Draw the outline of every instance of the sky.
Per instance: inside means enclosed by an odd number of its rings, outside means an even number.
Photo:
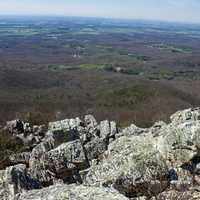
[[[200,23],[200,0],[0,0],[0,15],[41,15],[74,16],[100,17],[111,18],[139,19],[155,20],[174,21]]]

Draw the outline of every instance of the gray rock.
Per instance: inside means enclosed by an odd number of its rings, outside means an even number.
[[[104,139],[108,139],[112,137],[116,137],[115,136],[118,132],[117,126],[116,122],[112,121],[111,122],[107,120],[103,120],[105,121],[101,121],[99,126],[100,132],[100,137]]]
[[[90,161],[94,159],[98,159],[100,155],[104,153],[107,149],[108,146],[106,141],[104,139],[100,138],[96,138],[86,144],[84,146],[86,153],[87,157]]]
[[[19,134],[24,132],[24,122],[20,121],[22,120],[17,119],[16,120],[8,121],[4,129],[8,130],[10,133],[15,134]]]
[[[50,170],[51,171],[56,174],[56,178],[63,179],[63,180],[68,179],[75,173],[79,170],[84,169],[89,166],[82,146],[80,140],[76,140],[71,142],[65,143],[52,150],[45,153],[41,160],[44,164],[45,168]]]
[[[45,140],[34,148],[31,153],[29,163],[29,171],[32,177],[33,177],[38,180],[44,185],[50,185],[55,175],[53,174],[48,170],[44,167],[44,164],[42,160],[43,155],[47,152],[51,150],[55,147],[54,140],[52,137],[47,137]]]
[[[88,163],[80,140],[77,140],[65,143],[55,148],[54,141],[50,136],[46,141],[40,144],[35,148],[33,150],[31,154],[29,165],[30,165],[29,169],[32,176],[40,181],[43,185],[47,186],[52,184],[57,179],[62,179],[69,182],[80,182],[80,177],[76,177],[80,169],[83,169],[88,166]]]
[[[93,117],[95,116],[90,115],[86,115],[84,119],[85,125],[85,132],[84,130],[83,134],[81,134],[83,139],[82,140],[84,144],[90,141],[96,137],[99,136],[99,127],[95,118]]]
[[[24,133],[26,134],[27,132],[27,134],[32,132],[32,128],[30,124],[31,123],[24,123]]]
[[[31,149],[41,142],[41,141],[44,137],[45,133],[44,132],[44,126],[37,126],[37,132],[35,132],[36,130],[36,125],[33,130],[33,127],[29,124],[31,123],[25,123],[22,121],[18,119],[17,120],[9,121],[4,128],[4,130],[5,130],[12,134],[15,138],[26,146],[30,148]]]
[[[53,137],[57,146],[65,142],[72,141],[78,139],[79,139],[80,135],[79,134],[78,127],[80,126],[81,122],[82,121],[78,118],[74,119],[67,119],[55,122],[50,122],[49,125],[48,131],[47,135]]]
[[[183,111],[178,111],[170,117],[172,123],[175,124],[179,124],[183,123],[187,121],[199,121],[200,119],[200,108],[189,108],[191,109],[181,110]]]
[[[200,122],[200,108],[180,111],[171,116],[171,123],[167,124],[163,122],[156,122],[152,127],[144,129],[138,127],[133,124],[119,132],[116,122],[105,120],[98,124],[92,115],[87,115],[83,122],[78,118],[49,123],[48,132],[43,126],[35,126],[16,120],[7,123],[7,130],[26,144],[30,146],[30,152],[26,152],[12,155],[3,163],[4,170],[0,172],[0,199],[7,200],[17,200],[13,198],[28,199],[72,199],[76,200],[81,199],[126,199],[126,197],[133,199],[148,199],[160,193],[160,197],[169,199],[169,193],[176,194],[171,191],[164,191],[170,184],[170,188],[175,189],[177,194],[186,190],[191,197],[195,195],[199,196],[195,190],[195,194],[188,192],[195,188],[193,184],[200,185]],[[169,174],[169,169],[173,169],[177,175],[176,181]],[[49,187],[41,190],[27,191],[41,186]],[[8,166],[21,163],[18,165],[6,168]],[[77,183],[82,185],[71,185],[73,183]],[[62,183],[70,185],[58,185]]]
[[[122,136],[132,136],[136,135],[135,136],[143,134],[149,131],[147,130],[149,129],[140,128],[133,124],[130,125],[130,126],[123,129],[117,136],[118,138]]]
[[[159,152],[154,147],[151,137],[139,136],[135,136],[129,137],[125,136],[120,138],[111,144],[110,144],[107,152],[105,152],[104,159],[97,164],[92,165],[87,174],[83,179],[85,184],[89,185],[98,186],[114,187],[123,194],[129,197],[134,197],[138,192],[144,195],[146,191],[153,193],[158,193],[162,191],[167,187],[167,183],[166,176],[168,172],[168,169],[166,164]]]
[[[86,116],[87,122],[88,120],[89,128],[87,126],[86,129],[87,140],[84,141],[84,146],[87,156],[87,158],[91,161],[92,159],[96,159],[107,150],[108,145],[114,140],[116,135],[118,131],[116,122],[112,121],[112,122],[107,121],[109,120],[101,121],[99,126],[97,126],[97,124],[93,116]],[[89,133],[89,138],[88,136]]]
[[[21,153],[13,154],[8,157],[10,163],[9,165],[24,164],[28,166],[29,164],[30,156],[30,152],[23,152]]]
[[[44,138],[45,136],[45,134],[47,130],[45,125],[41,125],[39,126],[33,126],[32,131],[33,129],[33,133],[35,136],[39,136],[40,138]]]
[[[114,137],[112,136],[116,137],[114,136],[118,133],[118,129],[117,124],[115,121],[111,121],[110,124],[110,137]]]
[[[92,128],[92,129],[96,127],[97,127],[98,124],[97,123],[96,118],[95,120],[94,116],[90,115],[86,115],[84,119],[85,123],[88,128]]]
[[[166,161],[168,161],[174,165],[174,166],[179,167],[183,165],[184,164],[188,163],[195,157],[199,155],[199,153],[198,149],[200,146],[199,134],[200,132],[200,123],[198,122],[184,122],[186,123],[179,124],[173,125],[175,124],[170,124],[167,126],[160,132],[158,137],[154,138],[154,142],[156,147]]]
[[[89,187],[73,185],[56,185],[58,186],[54,186],[40,190],[34,190],[21,195],[19,199],[20,200],[70,200],[128,200],[127,198],[115,191],[109,189],[103,188],[93,187]]]
[[[48,128],[48,129],[53,131],[60,130],[68,130],[76,128],[79,126],[80,126],[81,120],[78,118],[74,118],[76,119],[67,119],[59,121],[54,122],[50,122]]]
[[[103,121],[101,121],[100,124],[100,137],[104,139],[109,138],[111,131],[110,126],[110,122],[107,120]]]
[[[198,163],[195,167],[195,174],[200,175],[200,163]]]
[[[10,155],[9,155],[2,160],[0,162],[0,169],[2,170],[6,168],[7,167],[19,164],[22,164],[29,165],[30,153],[31,152],[23,152],[21,153],[16,153],[16,154],[14,153]]]
[[[158,197],[152,197],[151,200],[155,200],[159,199],[164,200],[196,200],[200,199],[200,192],[198,191],[188,191],[182,192],[174,190],[168,190],[170,191],[165,191],[157,196]]]
[[[154,124],[149,130],[151,133],[152,134],[155,136],[158,136],[159,134],[162,130],[163,129],[165,129],[167,125],[166,123],[162,121],[159,121],[155,123]]]
[[[41,186],[39,182],[39,181],[32,179],[30,175],[27,172],[26,166],[24,165],[18,165],[7,168],[6,170],[0,171],[0,199],[5,200],[15,200],[15,199],[19,194],[27,191],[28,190],[35,189],[39,189]]]

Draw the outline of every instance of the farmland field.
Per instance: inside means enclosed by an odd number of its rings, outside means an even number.
[[[166,23],[153,21],[114,20],[93,18],[45,17],[6,17],[0,16],[0,118],[1,122],[18,117],[31,120],[36,123],[76,116],[80,116],[90,113],[95,115],[98,120],[108,118],[120,121],[124,125],[131,122],[141,126],[149,126],[156,120],[161,119],[167,121],[170,114],[178,110],[200,104],[200,58],[200,26],[193,24]]]

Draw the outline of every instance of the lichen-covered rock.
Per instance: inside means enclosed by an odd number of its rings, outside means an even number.
[[[55,141],[53,137],[48,137],[44,139],[44,141],[39,144],[32,150],[31,155],[31,161],[29,162],[32,162],[34,158],[38,159],[39,158],[46,152],[52,150],[55,146]]]
[[[88,174],[83,178],[85,184],[90,185],[100,186],[101,185],[109,187],[112,186],[114,187],[123,194],[129,197],[137,196],[137,193],[145,193],[146,190],[152,193],[158,193],[167,187],[167,182],[166,177],[168,170],[167,166],[165,162],[160,154],[153,145],[151,137],[135,136],[130,137],[124,136],[116,141],[110,144],[108,150],[105,154],[104,159],[98,164],[94,164],[89,170]]]
[[[21,153],[13,154],[8,157],[9,161],[9,165],[23,164],[28,165],[29,165],[30,155],[32,153],[28,152],[23,152]]]
[[[24,122],[23,122],[19,119],[15,119],[17,120],[8,121],[5,127],[4,128],[4,129],[9,131],[10,133],[15,134],[19,134],[24,132]]]
[[[181,192],[174,190],[168,190],[170,191],[166,191],[160,194],[156,197],[152,197],[151,200],[155,200],[159,199],[164,200],[199,200],[200,198],[200,192],[198,191],[187,191]]]
[[[47,136],[49,136],[53,137],[55,141],[55,145],[57,146],[65,142],[72,141],[78,139],[79,139],[80,135],[79,134],[78,127],[80,126],[81,122],[82,121],[78,118],[74,119],[67,119],[55,122],[50,122],[49,124]]]
[[[85,118],[85,131],[83,132],[84,134],[79,134],[81,135],[81,139],[85,149],[87,157],[90,161],[93,159],[97,159],[100,155],[106,151],[109,144],[110,143],[116,138],[116,134],[118,133],[118,130],[116,122],[112,121],[111,122],[107,120],[101,121],[99,125],[97,123],[95,119],[92,115],[86,115]]]
[[[32,178],[31,177],[28,173],[25,165],[21,164],[19,165],[18,165],[6,168],[6,170],[0,171],[0,199],[3,200],[15,200],[16,196],[28,190],[35,189],[39,189],[41,186],[39,181]]]
[[[43,142],[39,144],[32,150],[29,161],[29,171],[34,178],[38,180],[42,183],[46,185],[49,185],[51,182],[54,176],[51,172],[44,167],[44,163],[42,161],[42,156],[47,152],[51,150],[55,147],[55,140],[51,137],[47,137]]]
[[[179,124],[183,123],[187,121],[199,121],[200,119],[200,108],[189,108],[191,109],[181,110],[183,111],[178,111],[170,117],[172,123],[175,124]]]
[[[44,126],[32,126],[28,123],[17,120],[9,122],[4,130],[8,130],[13,135],[25,144],[24,152],[14,154],[9,156],[0,163],[1,169],[5,169],[0,172],[0,199],[5,200],[34,200],[67,199],[72,200],[97,199],[124,199],[131,198],[131,200],[148,199],[155,197],[163,199],[180,198],[182,193],[186,199],[199,199],[200,195],[195,188],[199,189],[200,181],[200,108],[179,111],[171,116],[171,123],[167,124],[161,121],[155,123],[151,128],[139,128],[133,124],[126,128],[119,131],[116,122],[105,120],[98,123],[92,115],[86,115],[82,122],[79,118],[69,119],[49,123],[49,127],[47,131]],[[41,187],[47,187],[41,190],[27,191]],[[71,185],[75,183],[83,185]]]
[[[86,115],[84,119],[84,121],[86,125],[88,128],[89,131],[89,128],[94,129],[96,128],[98,124],[96,120],[93,115]]]
[[[100,132],[100,137],[104,139],[109,139],[110,137],[114,137],[117,133],[117,126],[116,122],[111,121],[113,122],[111,122],[107,120],[103,120],[105,121],[101,121],[99,126]]]
[[[99,127],[97,122],[95,118],[93,117],[95,116],[90,115],[86,115],[84,119],[84,131],[81,131],[81,132],[80,136],[83,143],[84,144],[92,140],[98,136],[99,134]]]
[[[9,131],[7,132],[13,135],[12,136],[16,138],[16,140],[20,141],[25,146],[29,148],[30,149],[34,148],[35,146],[41,142],[45,135],[46,130],[46,126],[45,125],[37,126],[31,126],[31,124],[27,122],[26,123],[18,119],[16,120],[14,120],[7,122],[6,126],[4,128],[5,131]]]
[[[117,123],[115,121],[111,121],[110,124],[110,132],[109,136],[112,137],[114,136],[115,138],[115,136],[118,132],[118,130]]]
[[[108,120],[104,120],[106,121],[101,121],[100,124],[100,136],[104,139],[109,137],[111,129],[110,131],[110,124]]]
[[[155,123],[154,124],[149,130],[149,132],[155,136],[158,136],[162,130],[163,129],[165,129],[167,125],[166,123],[162,121],[159,121]]]
[[[98,157],[106,151],[108,146],[107,141],[106,143],[105,139],[100,138],[96,138],[84,145],[84,147],[88,160],[98,159]]]
[[[23,153],[18,153],[9,155],[0,162],[0,169],[2,170],[6,168],[7,167],[19,164],[22,164],[29,165],[30,156],[30,152],[21,152]]]
[[[158,150],[162,155],[165,159],[173,163],[173,165],[180,166],[186,163],[188,163],[196,156],[200,156],[199,152],[200,142],[200,122],[198,121],[196,122],[191,121],[180,124],[175,124],[177,125],[170,124],[160,131],[159,135],[158,137],[154,139],[155,145]]]
[[[130,125],[130,126],[123,129],[117,136],[117,137],[126,136],[131,136],[136,135],[134,136],[140,135],[144,133],[148,132],[148,130],[143,128],[140,128],[133,124]]]
[[[44,164],[45,168],[48,169],[54,173],[55,173],[56,177],[65,180],[67,177],[67,179],[71,178],[68,176],[72,176],[74,172],[76,172],[79,170],[84,169],[89,166],[81,143],[80,140],[76,140],[71,142],[65,143],[52,150],[45,153],[41,159],[41,160]]]
[[[64,129],[68,130],[78,127],[80,125],[81,121],[79,118],[74,118],[76,119],[67,119],[59,121],[54,122],[50,122],[49,125],[48,129],[53,131],[60,130],[66,130]]]
[[[175,115],[175,117],[171,117],[176,120],[169,124],[160,130],[158,134],[154,139],[155,148],[158,150],[167,163],[168,167],[173,167],[176,171],[178,176],[178,180],[176,184],[177,189],[190,187],[194,182],[194,177],[199,178],[195,174],[198,170],[196,169],[200,160],[200,155],[199,151],[200,143],[200,121],[195,118],[194,120],[186,119],[187,118],[182,119],[182,116],[184,116],[187,111],[183,111]],[[179,123],[176,116],[181,116],[179,119],[183,123]]]
[[[29,168],[30,172],[34,178],[38,179],[43,185],[51,185],[54,180],[56,179],[60,179],[64,180],[69,179],[71,180],[74,179],[73,175],[76,175],[77,171],[84,168],[88,167],[88,162],[82,145],[80,141],[81,140],[77,140],[61,144],[61,145],[55,148],[54,149],[54,143],[53,145],[54,140],[50,138],[48,143],[47,140],[39,145],[32,151],[30,161],[30,166]],[[78,180],[73,180],[76,181]],[[71,179],[70,178],[71,175]]]
[[[73,185],[56,185],[58,186],[54,186],[40,190],[34,190],[21,195],[19,199],[20,200],[70,200],[128,200],[127,198],[115,191],[109,189],[103,188],[93,187],[89,187]]]
[[[43,138],[44,137],[47,130],[45,125],[41,125],[37,126],[39,125],[34,125],[32,129],[33,133],[35,136],[40,136],[38,137]]]

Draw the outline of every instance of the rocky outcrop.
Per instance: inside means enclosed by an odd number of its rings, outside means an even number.
[[[118,130],[116,122],[109,122],[107,119],[99,124],[92,115],[87,115],[82,122],[79,118],[71,119],[67,119],[55,122],[50,122],[47,130],[44,125],[38,126],[33,126],[20,120],[15,120],[8,122],[4,129],[7,131],[26,146],[25,151],[20,153],[12,154],[0,163],[2,168],[9,170],[9,166],[18,168],[23,166],[23,171],[26,178],[29,177],[28,180],[37,180],[38,185],[41,187],[46,187],[54,184],[61,183],[69,184],[76,183],[81,184],[82,180],[79,172],[90,167],[90,162],[94,159],[96,159],[108,149],[109,142],[113,141]],[[13,199],[19,194],[29,189],[30,188],[23,187],[18,190],[10,190],[13,183],[6,180],[7,188],[3,180],[2,185],[6,189],[1,191],[2,198]],[[18,178],[23,180],[23,184],[28,185],[24,177],[21,176]],[[13,187],[17,189],[21,182],[15,184]],[[11,196],[5,198],[5,194],[10,194]]]
[[[200,108],[189,108],[191,109],[187,109],[182,111],[178,111],[170,117],[172,123],[175,124],[179,124],[184,123],[188,121],[199,121],[200,119]]]
[[[108,150],[101,161],[92,165],[87,174],[84,178],[84,183],[88,185],[97,186],[113,187],[119,191],[126,196],[131,197],[137,196],[137,194],[143,194],[149,195],[146,193],[154,194],[159,193],[168,187],[167,176],[168,169],[165,161],[157,150],[153,145],[151,141],[152,137],[150,136],[149,138],[136,136],[129,137],[123,136],[114,142],[110,145]]]
[[[170,200],[199,200],[200,198],[200,192],[196,191],[186,191],[182,192],[174,190],[169,190],[171,191],[167,191],[160,194],[155,198],[156,197],[151,198],[151,200],[156,200],[157,197],[157,199]]]
[[[171,122],[167,124],[161,121],[155,123],[151,128],[140,128],[133,124],[126,128],[119,128],[115,122],[106,120],[98,123],[92,115],[87,115],[82,121],[80,118],[70,119],[49,123],[48,128],[44,126],[33,126],[29,123],[25,123],[19,120],[9,121],[4,129],[19,140],[24,143],[25,148],[19,153],[14,153],[10,155],[4,160],[0,162],[0,179],[0,199],[6,200],[45,199],[70,199],[74,200],[81,199],[153,199],[170,199],[174,195],[178,197],[182,194],[189,199],[195,199],[194,196],[200,197],[200,162],[200,108],[179,111],[171,116]]]
[[[37,125],[32,126],[28,123],[24,123],[24,122],[18,119],[17,120],[9,121],[4,128],[5,131],[7,131],[16,138],[16,140],[20,141],[30,149],[34,148],[35,146],[41,142],[44,137],[46,131],[46,127],[45,125],[35,126]]]
[[[70,200],[120,200],[127,200],[129,199],[125,197],[116,191],[114,191],[110,189],[94,187],[89,187],[73,185],[57,185],[51,187],[40,190],[34,190],[21,195],[19,199],[20,200]]]
[[[78,182],[82,182],[78,174],[78,171],[84,169],[88,167],[88,162],[87,160],[82,146],[80,140],[76,140],[71,142],[65,143],[52,150],[47,152],[43,155],[42,160],[44,167],[54,173],[55,178],[60,179],[61,179],[65,182]]]
[[[0,199],[5,200],[13,200],[17,199],[18,196],[25,191],[33,189],[37,189],[41,188],[40,182],[37,180],[32,178],[28,172],[26,166],[21,164],[20,164],[10,167],[9,167],[2,171],[0,171]]]

